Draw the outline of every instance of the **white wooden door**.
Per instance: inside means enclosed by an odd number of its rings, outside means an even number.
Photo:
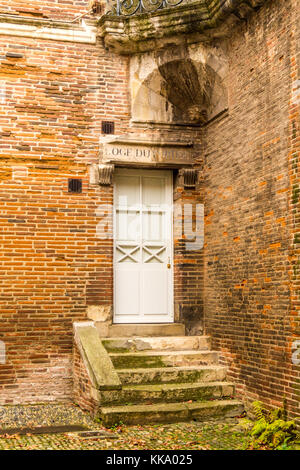
[[[136,170],[118,169],[115,174],[114,217],[114,323],[154,323],[173,322],[173,286],[172,253],[173,249],[172,238],[172,175],[171,171],[149,170]]]

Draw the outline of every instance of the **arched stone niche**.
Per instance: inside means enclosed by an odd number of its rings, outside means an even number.
[[[228,103],[226,86],[227,64],[226,54],[221,47],[194,44],[189,46],[176,47],[133,56],[130,62],[130,78],[132,117],[133,122],[148,122],[172,124],[202,125],[227,109]]]

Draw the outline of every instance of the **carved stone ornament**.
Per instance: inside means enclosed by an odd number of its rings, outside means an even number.
[[[183,168],[179,170],[179,176],[184,187],[189,188],[195,188],[196,184],[197,184],[198,172],[196,169],[190,168]]]
[[[162,46],[178,44],[186,41],[186,34],[190,37],[197,37],[201,40],[212,38],[228,37],[234,24],[245,19],[264,4],[268,0],[182,0],[181,4],[175,0],[154,0],[146,2],[142,0],[108,0],[109,5],[107,13],[98,20],[98,35],[103,38],[105,46],[121,54],[134,54],[161,48]],[[173,7],[169,6],[172,2]]]
[[[110,185],[112,182],[112,178],[114,170],[114,165],[112,164],[100,164],[98,165],[99,181],[99,185]]]

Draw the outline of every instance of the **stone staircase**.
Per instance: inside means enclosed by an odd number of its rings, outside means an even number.
[[[99,416],[105,426],[111,426],[117,423],[136,424],[148,424],[186,421],[238,416],[244,411],[243,404],[234,398],[235,390],[233,383],[226,382],[226,369],[218,363],[218,353],[210,350],[210,338],[206,336],[166,336],[162,337],[145,337],[103,338],[102,342],[109,354],[111,360],[122,384],[122,390],[101,390],[101,405],[99,411]]]

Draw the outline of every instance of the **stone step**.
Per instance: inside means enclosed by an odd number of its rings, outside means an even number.
[[[168,323],[164,324],[162,323],[160,324],[113,324],[108,327],[108,337],[131,337],[136,336],[140,337],[165,336],[185,336],[185,326],[180,323]],[[96,327],[98,327],[101,335],[101,324],[98,325],[96,321]]]
[[[112,338],[103,338],[102,341],[108,352],[128,352],[154,350],[168,351],[201,350],[210,350],[210,336],[164,336],[162,337],[134,337],[130,338],[126,337]]]
[[[134,405],[107,407],[101,407],[99,417],[103,425],[107,427],[120,423],[129,424],[152,424],[178,422],[194,420],[202,421],[214,418],[221,418],[238,416],[243,412],[244,408],[241,402],[234,400],[218,400],[212,401],[185,403],[173,403],[145,405]]]
[[[195,365],[201,365],[218,364],[218,353],[213,351],[201,351],[147,351],[141,352],[119,353],[110,353],[110,357],[116,369],[135,368],[143,368],[148,367],[152,368],[163,367],[188,366]]]
[[[234,384],[226,382],[212,382],[206,383],[157,384],[153,385],[130,385],[124,386],[122,390],[110,390],[101,392],[101,405],[133,404],[142,403],[146,404],[153,403],[166,403],[179,402],[191,400],[201,400],[218,399],[226,397],[232,398],[235,392],[235,388]]]
[[[224,381],[226,377],[226,368],[222,366],[212,365],[207,366],[194,366],[155,368],[138,368],[130,370],[128,369],[119,369],[117,370],[120,380],[123,385],[142,384],[155,384],[166,383],[209,382]]]

